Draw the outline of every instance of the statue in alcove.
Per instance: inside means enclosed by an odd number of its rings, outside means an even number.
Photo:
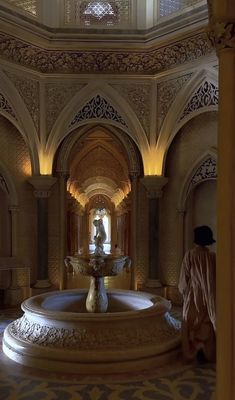
[[[93,224],[96,228],[96,233],[94,237],[95,243],[95,254],[97,255],[101,255],[105,254],[104,249],[104,243],[107,237],[106,234],[102,219],[95,219],[93,222]]]

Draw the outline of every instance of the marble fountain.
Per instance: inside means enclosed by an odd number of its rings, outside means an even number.
[[[54,371],[62,371],[67,373],[96,374],[116,373],[138,371],[155,367],[170,362],[178,355],[180,340],[180,323],[170,315],[171,304],[168,300],[156,295],[139,291],[121,290],[106,290],[104,286],[104,277],[117,275],[131,261],[125,256],[116,256],[105,254],[103,250],[102,240],[98,240],[97,234],[95,253],[74,257],[70,257],[65,260],[81,273],[90,276],[90,288],[57,291],[46,293],[29,298],[22,303],[23,316],[9,324],[4,332],[3,343],[3,351],[9,358],[23,365]]]

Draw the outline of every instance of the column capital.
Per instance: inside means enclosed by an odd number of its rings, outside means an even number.
[[[57,170],[56,173],[57,176],[61,178],[64,178],[66,182],[70,176],[70,175],[69,171]]]
[[[230,0],[214,0],[208,0],[209,26],[209,31],[208,35],[209,39],[215,47],[217,51],[225,49],[235,49],[235,11],[234,2]]]
[[[211,25],[211,29],[209,33],[209,38],[211,42],[212,42],[218,52],[219,51],[225,49],[231,49],[235,50],[235,22],[223,21],[214,21]]]
[[[162,195],[162,191],[163,187],[167,184],[168,180],[166,177],[158,175],[147,175],[142,178],[141,177],[141,182],[144,186],[146,188],[148,197],[153,199],[154,198],[160,198]]]
[[[133,180],[138,178],[140,174],[140,172],[138,171],[130,171],[129,176],[131,181],[133,181]]]
[[[177,208],[177,212],[179,216],[180,215],[184,216],[186,212],[186,209],[184,208]]]
[[[19,206],[17,205],[9,205],[8,210],[13,213],[15,212],[15,213],[19,211]]]
[[[35,197],[40,198],[46,198],[50,196],[50,190],[51,188],[55,183],[57,179],[57,178],[54,177],[50,175],[36,175],[28,179],[28,181],[34,188],[35,189],[34,192]]]

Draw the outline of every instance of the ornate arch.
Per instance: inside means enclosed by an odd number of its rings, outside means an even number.
[[[185,211],[187,199],[190,194],[195,188],[197,186],[201,183],[208,180],[217,180],[217,154],[213,149],[208,152],[203,154],[194,164],[191,170],[187,175],[183,184],[182,189],[179,196],[178,205],[178,210]]]
[[[13,84],[8,77],[1,69],[0,72],[0,113],[10,121],[16,128],[21,134],[24,140],[28,147],[31,161],[32,165],[32,170],[35,172],[39,172],[39,162],[38,155],[39,141],[35,127],[35,126],[27,108],[22,99],[20,95]]]
[[[14,183],[11,177],[11,176],[7,170],[7,169],[0,159],[0,187],[9,197],[11,207],[12,206],[18,206],[18,198]]]
[[[111,127],[118,128],[132,138],[132,139],[142,151],[148,152],[149,148],[149,143],[143,128],[138,119],[135,113],[131,108],[127,101],[113,88],[104,82],[97,84],[91,83],[80,90],[65,107],[53,127],[48,139],[46,148],[49,155],[53,158],[58,147],[65,137],[72,131],[77,128],[81,128],[85,125],[97,124],[108,125],[110,130]]]
[[[218,82],[217,71],[213,70],[203,70],[194,75],[180,91],[176,97],[174,102],[168,111],[162,126],[157,144],[157,148],[162,159],[162,171],[165,167],[165,162],[168,150],[174,138],[179,131],[189,120],[202,113],[210,111],[214,111],[218,109],[218,87],[217,80]]]
[[[61,172],[68,173],[69,158],[71,150],[76,142],[84,135],[88,133],[97,128],[97,125],[95,127],[92,125],[86,125],[88,126],[83,126],[72,132],[66,137],[61,146],[59,150],[58,155],[56,162],[55,169],[56,171]],[[140,175],[142,171],[142,167],[140,157],[136,147],[128,135],[124,133],[119,129],[112,126],[108,128],[109,133],[110,133],[120,141],[127,152],[127,156],[130,175],[135,174]],[[107,127],[101,126],[98,125],[99,129],[103,129],[105,133],[107,131]]]

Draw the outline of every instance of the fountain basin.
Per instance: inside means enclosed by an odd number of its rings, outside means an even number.
[[[57,371],[61,371],[81,373],[116,373],[141,370],[154,367],[169,362],[178,352],[180,341],[180,327],[178,321],[171,317],[169,313],[171,306],[170,302],[160,297],[148,293],[122,290],[111,290],[107,291],[109,302],[107,313],[86,313],[86,304],[87,290],[79,290],[75,289],[48,293],[32,297],[22,303],[23,317],[11,323],[4,331],[3,344],[3,351],[10,358],[24,365]]]

